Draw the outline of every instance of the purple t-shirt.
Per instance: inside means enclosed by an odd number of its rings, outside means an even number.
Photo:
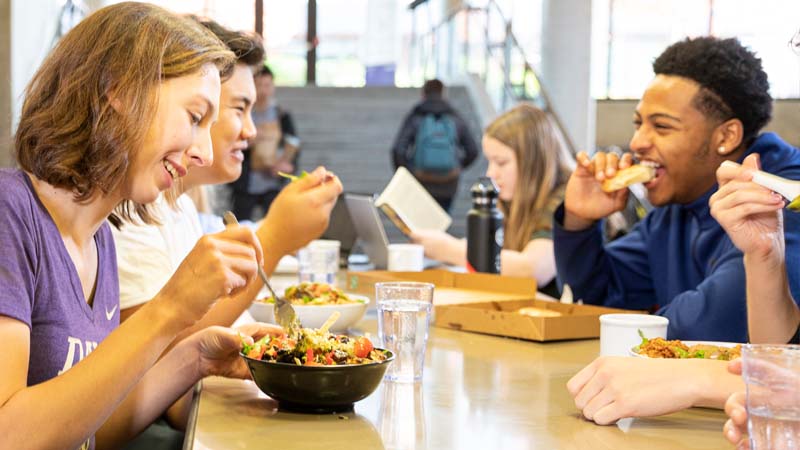
[[[26,173],[13,169],[0,169],[0,287],[0,314],[23,322],[30,327],[30,353],[27,385],[31,386],[56,377],[83,359],[113,330],[119,325],[119,291],[116,258],[112,234],[107,223],[103,224],[94,236],[99,261],[92,307],[85,301],[79,277],[58,230],[50,215],[36,194]],[[94,448],[94,437],[81,448]]]

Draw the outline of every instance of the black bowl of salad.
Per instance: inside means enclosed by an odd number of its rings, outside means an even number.
[[[369,396],[379,385],[389,364],[394,360],[394,355],[388,350],[374,348],[368,338],[331,334],[320,330],[302,329],[295,336],[273,337],[268,336],[250,346],[244,345],[241,354],[248,366],[253,379],[260,390],[278,402],[280,410],[313,413],[327,413],[353,410],[353,404]]]

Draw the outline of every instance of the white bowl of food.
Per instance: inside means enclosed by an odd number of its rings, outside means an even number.
[[[346,293],[329,285],[321,283],[303,283],[285,288],[284,297],[290,301],[303,327],[310,328],[320,328],[334,312],[339,312],[340,316],[330,328],[331,331],[344,331],[358,322],[364,316],[370,300],[365,296]],[[269,297],[255,300],[249,308],[250,314],[258,321],[270,323],[275,323],[274,314],[274,299]]]
[[[667,340],[659,337],[651,339],[645,338],[643,335],[642,343],[630,349],[631,356],[643,358],[693,359],[707,359],[727,361],[741,357],[741,348],[742,344],[728,342],[706,341],[693,341]]]

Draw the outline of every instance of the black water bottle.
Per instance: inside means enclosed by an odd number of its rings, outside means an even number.
[[[503,223],[503,215],[497,206],[498,190],[492,179],[488,177],[482,177],[471,187],[471,194],[474,205],[467,215],[467,268],[469,272],[500,273],[501,265],[500,256],[504,238]]]

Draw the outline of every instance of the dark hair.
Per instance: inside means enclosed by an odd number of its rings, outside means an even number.
[[[15,137],[15,157],[21,168],[53,186],[72,191],[78,202],[88,201],[98,192],[106,194],[114,191],[127,176],[132,157],[140,148],[151,123],[157,104],[158,91],[163,81],[192,74],[213,63],[224,77],[233,67],[233,54],[210,32],[195,22],[146,3],[125,2],[103,8],[89,16],[64,36],[43,62],[27,87],[19,124]],[[155,222],[146,206],[125,201],[114,212],[128,221],[134,214],[147,223]],[[128,105],[124,114],[114,110],[109,99],[112,94]],[[112,214],[111,221],[117,223],[119,218]]]
[[[429,98],[433,98],[442,97],[444,90],[444,84],[440,80],[436,79],[432,79],[425,82],[422,88],[423,93],[424,97]]]
[[[256,67],[262,65],[266,56],[261,37],[253,33],[230,30],[212,19],[189,15],[193,19],[212,32],[218,38],[234,53],[237,63],[242,63],[249,66]]]
[[[735,38],[721,39],[713,37],[686,38],[668,47],[653,63],[653,70],[657,74],[680,76],[697,82],[701,88],[693,103],[696,108],[705,114],[721,121],[737,118],[743,123],[743,141],[747,146],[771,118],[772,104],[767,75],[762,67],[761,61],[753,52],[746,48]]]
[[[256,77],[267,76],[274,78],[274,75],[271,69],[265,64],[264,63],[261,67],[256,70],[255,75]]]

